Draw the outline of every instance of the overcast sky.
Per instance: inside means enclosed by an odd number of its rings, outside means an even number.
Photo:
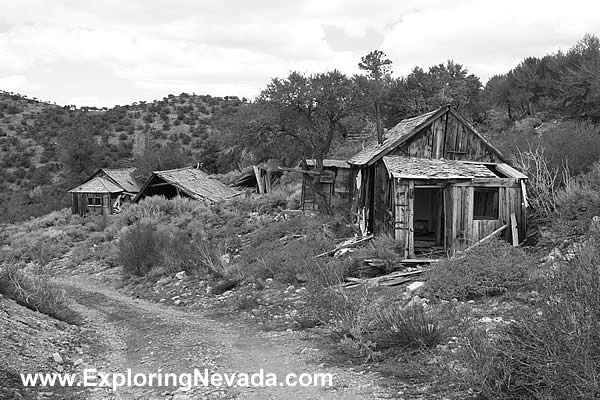
[[[374,49],[382,49],[393,62],[395,76],[407,75],[414,66],[426,67],[452,59],[462,64],[485,82],[492,75],[506,72],[527,56],[540,56],[569,48],[587,33],[600,34],[600,1],[596,0],[445,0],[318,0],[314,1],[256,0],[166,1],[156,0],[0,0],[0,89],[24,94],[60,104],[108,106],[162,98],[169,94],[185,92],[218,96],[234,95],[252,98],[274,77],[285,77],[289,71],[318,72],[336,68],[348,74],[356,73],[359,58]]]

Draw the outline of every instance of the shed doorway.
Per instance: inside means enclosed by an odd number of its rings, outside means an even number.
[[[421,255],[425,255],[431,257],[445,253],[444,232],[444,194],[443,187],[435,186],[415,186],[414,192],[413,217],[414,252],[416,256]]]

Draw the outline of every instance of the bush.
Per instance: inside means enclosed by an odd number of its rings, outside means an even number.
[[[522,287],[528,283],[528,268],[530,264],[530,259],[522,249],[514,247],[502,240],[491,240],[473,249],[462,257],[441,261],[430,270],[427,275],[427,289],[430,295],[439,299],[449,300],[453,298],[461,300],[468,300],[480,298],[486,296],[493,296],[502,294],[508,291]]]
[[[149,223],[137,222],[125,231],[121,236],[118,243],[119,253],[119,261],[123,268],[123,272],[127,275],[144,276],[159,263],[162,249],[165,244],[165,238],[157,232],[154,226]]]
[[[14,265],[0,269],[0,293],[9,298],[13,299],[18,303],[32,310],[37,311],[71,324],[77,324],[81,322],[81,316],[69,307],[63,290],[51,283],[48,276],[41,274],[33,274],[29,275],[20,270],[18,266]]]
[[[426,313],[423,306],[413,305],[401,308],[392,304],[376,312],[374,318],[374,337],[373,341],[377,344],[377,349],[381,350],[393,347],[403,347],[419,349],[422,348],[433,348],[442,342],[444,337],[441,327],[433,316]]]
[[[600,262],[600,233],[596,230],[580,254],[570,262],[548,271],[546,284],[542,292],[538,310],[523,309],[517,320],[504,328],[496,339],[486,337],[478,341],[479,357],[471,360],[483,395],[487,398],[502,399],[561,399],[572,398],[591,399],[600,396],[600,296],[600,271],[597,266]]]
[[[560,218],[561,224],[565,223],[571,227],[574,223],[576,228],[582,229],[585,233],[592,217],[600,214],[600,163],[595,163],[590,172],[571,181],[557,193],[557,214]]]

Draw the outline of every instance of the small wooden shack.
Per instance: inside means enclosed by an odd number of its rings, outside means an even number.
[[[323,159],[323,173],[319,176],[321,187],[326,196],[327,203],[330,204],[333,198],[338,198],[349,202],[352,194],[352,181],[350,172],[350,166],[345,160],[329,159]],[[308,174],[303,174],[301,201],[301,209],[314,209],[319,208],[315,202],[313,186],[311,181],[314,177]],[[314,159],[308,159],[299,164],[303,171],[311,171],[315,169],[316,163]]]
[[[108,215],[121,212],[121,208],[124,203],[131,202],[140,189],[139,185],[133,177],[135,168],[113,169],[104,168],[98,170],[89,178],[84,183],[69,191],[71,195],[71,205],[72,213],[84,216],[90,214]]]
[[[233,198],[242,194],[242,193],[228,186],[195,167],[182,168],[162,171],[154,171],[134,200],[135,203],[148,196],[160,195],[170,199],[176,197],[186,197],[203,201],[207,203],[212,203]]]
[[[429,113],[402,121],[387,132],[382,143],[373,143],[349,160],[355,182],[353,209],[363,232],[388,233],[401,243],[407,258],[454,252],[463,250],[501,228],[505,238],[516,244],[526,233],[526,196],[524,183],[526,176],[508,165],[503,156],[457,112],[448,106]]]

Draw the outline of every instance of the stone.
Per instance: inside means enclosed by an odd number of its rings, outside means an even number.
[[[156,284],[158,286],[162,286],[167,284],[171,282],[171,277],[164,277],[157,281]]]
[[[181,271],[177,273],[176,272],[175,276],[177,279],[182,280],[186,277],[186,273],[185,271]]]
[[[63,360],[61,356],[58,352],[56,352],[52,354],[53,361],[59,364],[63,364],[64,361]]]
[[[409,292],[415,291],[420,288],[426,283],[422,281],[417,281],[412,283],[407,286],[407,291],[411,291]]]

